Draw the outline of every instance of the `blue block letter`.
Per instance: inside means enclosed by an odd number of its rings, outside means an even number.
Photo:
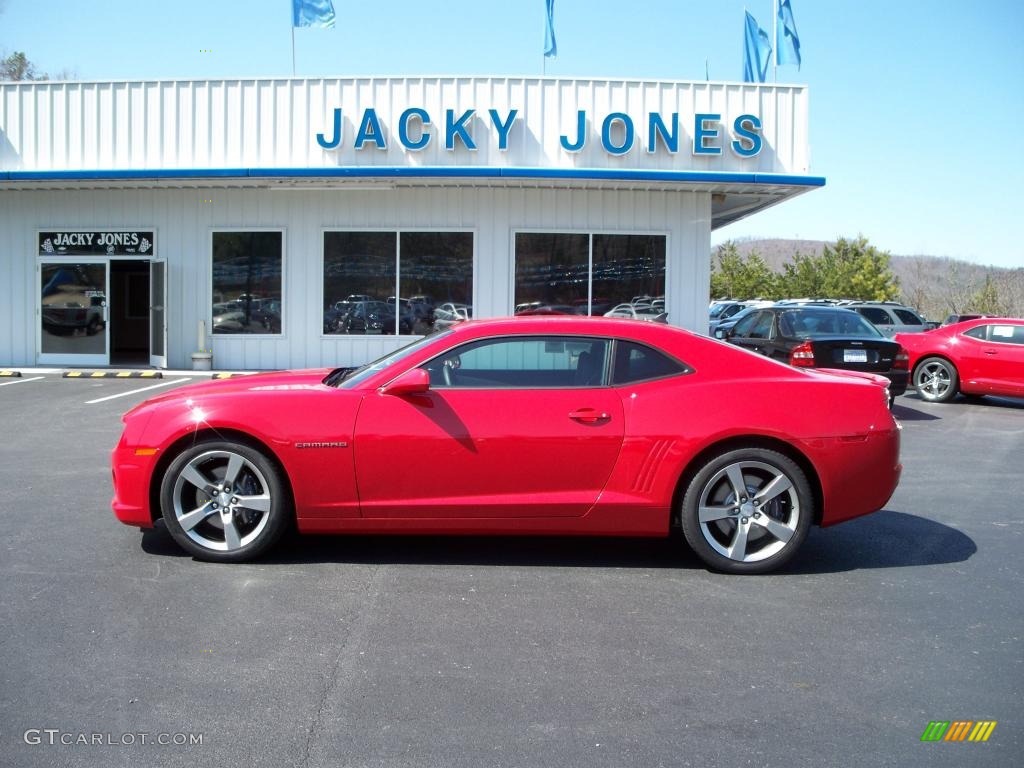
[[[497,111],[490,108],[489,113],[493,124],[498,133],[498,150],[507,150],[508,142],[508,135],[517,117],[518,110],[511,110],[504,124],[500,119]]]
[[[416,108],[410,108],[401,113],[398,126],[399,141],[407,150],[416,151],[425,149],[430,142],[431,136],[426,127],[430,125],[430,116],[424,109]],[[421,132],[418,140],[412,141],[409,136],[409,121],[414,116],[419,118],[421,125]]]
[[[744,114],[735,119],[733,129],[736,138],[731,144],[733,151],[743,157],[749,157],[757,155],[762,150],[763,140],[760,132],[762,125],[760,120],[756,115]],[[745,142],[749,142],[749,146],[745,146]]]
[[[454,150],[456,134],[460,137],[466,148],[470,150],[476,150],[476,145],[469,133],[465,124],[472,118],[475,112],[473,109],[467,110],[456,120],[454,118],[454,110],[446,110],[446,131],[445,146],[447,150]]]
[[[693,148],[692,155],[720,155],[722,151],[721,147],[705,145],[705,140],[718,138],[719,132],[717,128],[705,127],[705,123],[716,123],[720,121],[722,115],[715,113],[697,113],[695,117]]]
[[[324,149],[334,149],[340,144],[342,137],[342,108],[335,108],[333,111],[333,140],[327,141],[323,133],[318,133],[316,136],[318,144]]]
[[[577,139],[575,143],[570,143],[566,135],[563,134],[560,138],[561,145],[566,151],[573,152],[577,152],[582,150],[586,143],[586,112],[580,109],[577,114]]]
[[[373,142],[378,149],[386,149],[386,144],[384,139],[379,121],[374,108],[367,108],[364,112],[363,118],[358,131],[354,146],[357,150],[362,148],[367,141]]]
[[[652,154],[656,152],[657,146],[657,139],[659,134],[669,153],[677,153],[679,142],[679,124],[678,113],[671,113],[671,131],[665,124],[660,114],[652,112],[649,116],[649,136],[647,152]]]
[[[633,121],[626,113],[611,113],[604,120],[602,126],[602,144],[605,151],[613,155],[622,155],[630,151],[633,145],[635,133]],[[623,143],[616,147],[611,140],[612,125],[616,122],[621,122],[625,133]]]

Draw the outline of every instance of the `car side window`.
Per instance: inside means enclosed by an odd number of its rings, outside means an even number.
[[[735,326],[732,335],[738,337],[748,337],[750,332],[761,313],[755,313],[740,320]]]
[[[769,312],[758,313],[755,323],[748,334],[748,338],[766,339],[770,337],[774,315]]]
[[[634,342],[618,340],[615,344],[612,385],[620,385],[651,380],[691,372],[686,365],[654,349]]]
[[[994,342],[1024,345],[1024,326],[992,324],[994,325],[987,326],[989,329],[988,341]]]
[[[893,309],[895,313],[904,325],[913,325],[918,326],[923,325],[923,321],[915,314],[907,310],[901,309]]]
[[[855,307],[856,311],[874,324],[878,325],[880,324],[885,325],[892,324],[892,319],[886,310],[876,307]]]
[[[989,326],[981,325],[965,331],[961,334],[967,336],[981,340],[986,340],[988,334],[987,333]]]
[[[423,366],[429,372],[431,388],[490,388],[517,389],[602,387],[606,381],[606,362],[610,344],[609,340],[600,338],[561,336],[535,336],[484,340],[468,343],[433,359]]]

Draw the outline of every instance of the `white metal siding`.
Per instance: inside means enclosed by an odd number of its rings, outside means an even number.
[[[807,90],[804,86],[662,81],[627,81],[582,79],[409,77],[405,78],[298,79],[0,84],[0,170],[97,170],[219,168],[327,168],[337,166],[463,166],[728,171],[804,174],[808,173]],[[627,112],[636,125],[636,145],[624,156],[609,155],[600,145],[601,121],[611,112]],[[433,139],[421,152],[406,151],[398,141],[397,122],[407,107],[422,107],[431,114]],[[732,121],[741,114],[757,114],[763,121],[764,150],[754,158],[740,158],[729,149]],[[646,152],[649,112],[681,115],[679,153]],[[694,113],[722,113],[721,156],[691,155]],[[455,151],[444,149],[445,109],[476,109],[471,130],[479,149],[471,152],[457,142]],[[352,147],[363,109],[375,108],[387,135],[388,149]],[[500,151],[487,110],[493,108],[504,114],[511,109],[520,110],[506,151]],[[583,152],[569,153],[560,147],[559,136],[575,134],[576,109],[587,110],[589,141]],[[338,150],[324,150],[316,143],[316,133],[332,134],[334,108],[343,108],[344,140]]]
[[[238,228],[282,228],[285,233],[284,335],[279,337],[218,336],[212,341],[216,368],[263,369],[358,364],[381,355],[408,340],[402,337],[322,337],[322,229],[327,228],[416,228],[473,230],[475,247],[474,306],[478,318],[510,314],[513,300],[513,233],[518,230],[661,233],[667,234],[667,308],[671,323],[702,332],[706,325],[710,237],[710,194],[693,192],[496,188],[401,188],[390,190],[285,191],[222,189],[0,191],[0,365],[25,365],[35,363],[37,282],[35,232],[42,229],[154,228],[158,255],[168,261],[169,365],[186,368],[195,346],[198,320],[211,318],[211,230]]]

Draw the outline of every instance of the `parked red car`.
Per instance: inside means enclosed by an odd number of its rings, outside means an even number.
[[[923,333],[897,334],[895,338],[908,352],[912,383],[923,399],[932,402],[947,402],[959,392],[968,395],[996,395],[1024,397],[1024,319],[982,317],[946,326]]]
[[[199,559],[245,561],[266,552],[288,526],[316,533],[578,534],[624,536],[665,536],[678,527],[696,553],[713,569],[753,574],[777,568],[796,552],[812,524],[830,525],[878,510],[889,500],[900,475],[898,426],[887,407],[884,379],[871,374],[801,371],[732,346],[661,324],[603,318],[551,317],[460,323],[360,368],[269,373],[184,387],[141,404],[124,415],[125,430],[113,454],[115,515],[126,524],[149,528],[160,515],[176,542]]]

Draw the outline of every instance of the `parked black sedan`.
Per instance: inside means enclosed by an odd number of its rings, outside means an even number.
[[[715,335],[732,343],[798,367],[832,368],[879,374],[889,379],[890,399],[906,392],[909,375],[907,353],[898,343],[886,337],[861,315],[850,310],[823,306],[770,306],[751,312],[737,322],[731,329]]]

